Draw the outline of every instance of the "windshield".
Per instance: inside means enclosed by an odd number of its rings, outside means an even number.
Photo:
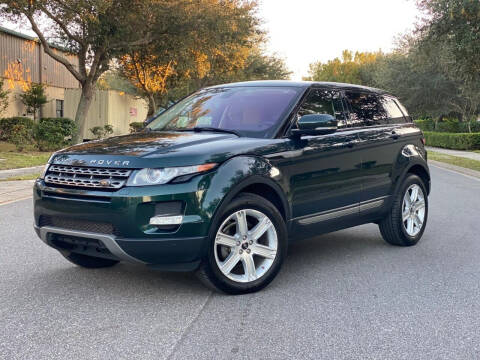
[[[147,126],[153,130],[166,131],[185,131],[196,128],[210,128],[228,130],[232,130],[242,136],[261,138],[269,138],[274,135],[281,122],[293,105],[302,89],[291,87],[233,87],[231,88],[210,88],[199,91],[184,99],[161,114]]]

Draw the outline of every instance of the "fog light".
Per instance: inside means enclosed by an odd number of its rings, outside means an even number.
[[[164,226],[165,225],[180,225],[183,221],[183,216],[181,215],[178,215],[174,216],[157,216],[150,218],[150,225]]]

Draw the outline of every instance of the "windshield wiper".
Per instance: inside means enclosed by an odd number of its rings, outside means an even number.
[[[199,132],[206,131],[224,133],[233,134],[239,137],[241,137],[241,136],[237,131],[233,130],[219,128],[211,127],[192,127],[194,128],[175,129],[170,131],[190,131]]]

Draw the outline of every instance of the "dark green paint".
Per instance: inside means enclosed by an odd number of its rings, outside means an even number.
[[[421,139],[421,133],[411,122],[401,125],[386,125],[361,129],[342,129],[328,135],[283,137],[272,139],[240,138],[234,135],[209,132],[146,132],[77,145],[57,153],[52,159],[52,163],[107,167],[107,162],[119,162],[127,168],[154,168],[219,163],[213,171],[195,176],[186,182],[144,187],[126,187],[114,192],[48,187],[41,179],[35,183],[34,194],[35,221],[38,226],[39,215],[55,215],[93,221],[112,223],[123,236],[116,241],[128,254],[150,264],[163,265],[182,263],[187,264],[198,264],[207,247],[207,240],[212,219],[216,213],[238,193],[248,186],[253,192],[256,184],[267,186],[272,195],[279,199],[292,239],[309,236],[377,220],[389,207],[389,198],[410,168],[418,166],[428,175],[425,152]],[[147,224],[154,214],[155,202],[180,201],[184,203],[184,222],[175,232],[161,231]],[[345,207],[354,207],[356,214],[306,226],[299,223],[300,219]],[[384,206],[368,213],[360,213],[360,203],[377,198],[385,198]]]

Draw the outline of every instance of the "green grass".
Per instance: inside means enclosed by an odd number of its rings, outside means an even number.
[[[456,156],[453,156],[445,154],[432,151],[428,151],[428,159],[462,167],[478,171],[480,171],[480,161],[465,158]]]
[[[31,174],[19,176],[15,176],[4,179],[0,179],[0,182],[10,181],[27,180],[34,180],[38,178],[40,174],[41,173],[34,173],[36,174]]]
[[[14,145],[4,142],[0,142],[0,170],[20,168],[37,166],[45,164],[48,160],[51,154],[50,152],[40,152],[33,149],[27,149],[22,152],[17,151]]]

